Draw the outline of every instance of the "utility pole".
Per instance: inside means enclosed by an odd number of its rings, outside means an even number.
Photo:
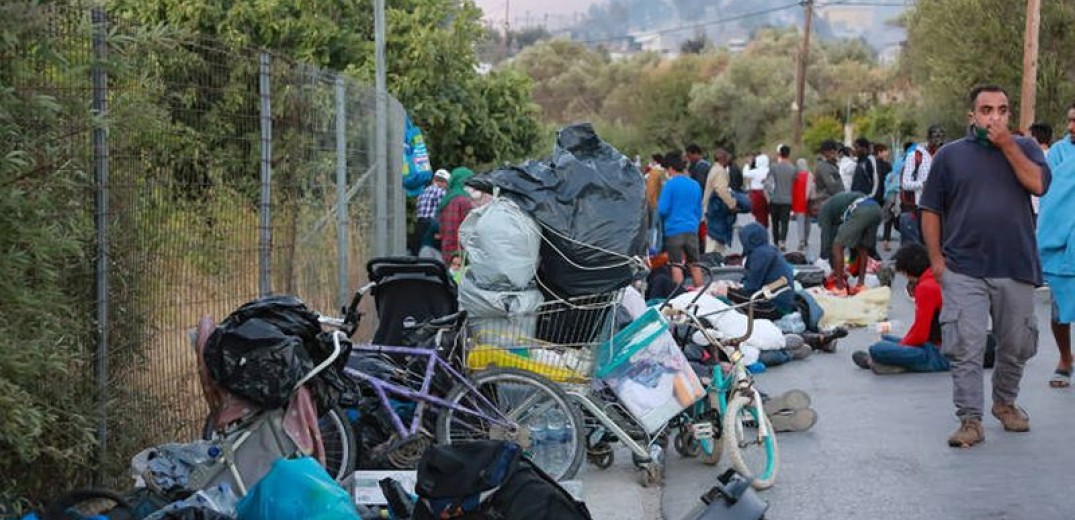
[[[1027,0],[1026,21],[1024,48],[1023,72],[1020,107],[1020,117],[1019,128],[1024,132],[1028,132],[1030,125],[1034,122],[1035,116],[1036,94],[1036,83],[1038,63],[1039,45],[1040,11],[1040,0]]]
[[[792,108],[794,113],[793,126],[793,144],[797,148],[801,145],[803,118],[805,83],[813,15],[813,0],[801,0],[800,4],[805,8],[805,24],[804,37],[800,51],[797,70],[795,101]]]
[[[508,47],[508,42],[510,35],[510,0],[505,0],[505,14],[503,24],[504,33],[501,42],[501,51],[500,55],[502,60],[507,59],[509,50]]]

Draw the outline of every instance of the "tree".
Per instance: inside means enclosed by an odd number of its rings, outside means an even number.
[[[482,13],[470,0],[391,0],[386,8],[388,87],[424,131],[434,164],[448,166],[484,163],[526,157],[537,140],[536,112],[529,100],[527,79],[504,74],[478,75],[476,46],[486,36],[479,22]],[[239,46],[264,47],[319,66],[348,71],[369,82],[374,76],[373,19],[367,0],[117,0],[108,5],[117,16],[138,23],[156,24],[162,22]],[[493,100],[484,99],[486,95],[501,96]],[[508,129],[504,126],[518,124],[518,128]]]
[[[1000,85],[1008,90],[1011,104],[1017,115],[1018,111],[1026,2],[1006,0],[919,0],[907,17],[908,34],[907,57],[914,81],[921,88],[924,99],[920,120],[926,124],[941,121],[949,127],[949,135],[961,135],[968,104],[966,96],[974,85],[989,83]],[[1044,120],[1060,123],[1067,108],[1075,98],[1075,53],[1070,52],[1075,44],[1075,2],[1047,0],[1042,3],[1036,113]]]
[[[825,115],[812,118],[808,121],[806,129],[803,134],[803,138],[804,154],[811,154],[819,150],[822,142],[826,140],[834,140],[838,141],[842,140],[843,132],[843,127],[842,123],[832,116]]]

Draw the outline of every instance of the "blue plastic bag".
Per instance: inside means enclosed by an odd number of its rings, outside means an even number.
[[[282,459],[276,462],[270,472],[263,477],[237,505],[238,520],[290,520],[294,519],[319,520],[361,520],[348,492],[335,482],[314,459],[306,457],[298,459]]]

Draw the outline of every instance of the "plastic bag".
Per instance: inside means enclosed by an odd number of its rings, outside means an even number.
[[[714,297],[704,293],[697,300],[698,309],[696,312],[707,320],[717,332],[718,337],[729,338],[736,338],[746,333],[749,320],[746,316],[735,310],[729,309],[729,305]],[[772,350],[784,348],[785,344],[784,335],[771,320],[755,319],[751,336],[742,345],[754,347],[760,350]],[[683,294],[671,300],[669,304],[678,309],[689,309],[693,300],[697,295],[696,291]],[[692,335],[692,341],[701,344],[705,344],[704,336],[699,331]]]
[[[460,226],[459,233],[460,241],[467,253],[468,273],[480,287],[488,289],[507,289],[522,290],[530,286],[537,271],[541,244],[541,231],[537,223],[510,199],[499,196],[489,204],[471,212]]]
[[[333,480],[324,469],[313,458],[306,457],[298,459],[282,459],[276,462],[270,472],[256,484],[237,506],[239,520],[289,520],[294,519],[317,520],[360,520],[357,511],[348,492]]]
[[[238,499],[228,484],[220,484],[215,486],[199,491],[187,498],[168,505],[145,518],[145,520],[221,520],[235,518],[235,509]]]
[[[472,178],[467,184],[489,193],[498,188],[541,224],[543,236],[539,274],[542,281],[561,297],[602,293],[625,287],[641,269],[641,264],[634,259],[646,255],[646,211],[644,177],[629,159],[599,137],[588,122],[561,128],[551,159],[540,161],[530,161],[519,166],[503,168]]]
[[[794,312],[785,315],[773,323],[784,333],[787,334],[799,334],[806,331],[806,325],[800,313],[798,312]]]
[[[155,488],[168,492],[175,490],[187,490],[190,474],[197,467],[215,457],[213,450],[217,449],[213,443],[206,441],[197,441],[187,444],[171,443],[145,449],[134,456],[131,461],[131,476],[136,480],[135,487],[147,487],[146,479],[150,480]]]
[[[517,291],[494,291],[481,288],[472,278],[471,271],[467,269],[459,289],[459,308],[468,312],[468,324],[471,335],[477,344],[509,348],[523,348],[534,336],[539,317],[534,313],[544,301],[542,293],[536,289]]]
[[[316,314],[310,312],[302,301],[292,296],[273,296],[255,300],[242,306],[223,320],[209,338],[203,356],[213,379],[229,391],[265,408],[279,408],[286,404],[293,390],[304,375],[315,366],[306,346],[317,341],[316,337],[321,331]]]

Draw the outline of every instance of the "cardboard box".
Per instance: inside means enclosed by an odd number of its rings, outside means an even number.
[[[382,471],[364,470],[355,472],[344,480],[343,485],[351,494],[355,504],[370,505],[387,505],[387,501],[384,496],[379,485],[379,481],[385,478],[391,478],[399,482],[403,489],[413,495],[417,477],[416,471],[398,470],[386,470]]]

